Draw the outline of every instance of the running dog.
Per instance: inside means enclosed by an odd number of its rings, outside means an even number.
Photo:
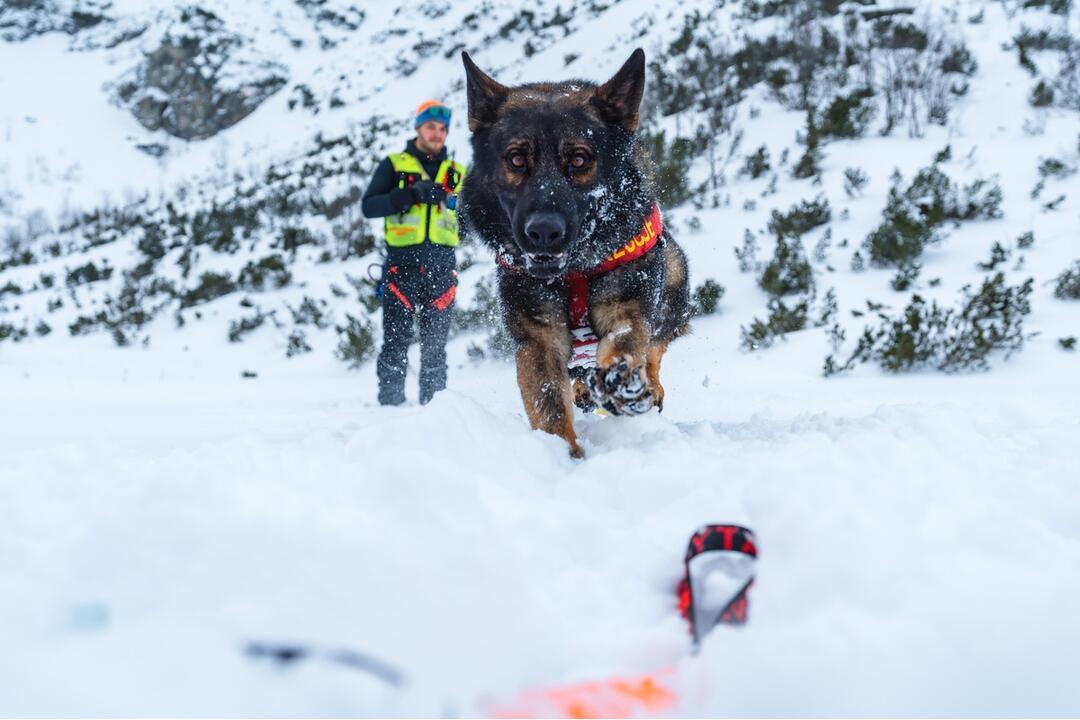
[[[517,380],[531,426],[564,438],[573,457],[584,457],[574,429],[573,406],[620,415],[640,414],[664,404],[664,390],[659,377],[662,358],[671,340],[686,332],[689,316],[688,268],[685,255],[664,225],[649,158],[637,135],[645,77],[645,53],[638,48],[612,78],[601,85],[578,80],[505,87],[481,71],[463,51],[467,82],[468,117],[474,161],[458,199],[458,217],[464,231],[494,249],[498,263],[498,283],[504,322],[516,345]]]

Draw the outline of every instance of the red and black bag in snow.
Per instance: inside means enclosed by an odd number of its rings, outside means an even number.
[[[685,558],[685,574],[679,586],[679,609],[684,618],[689,622],[695,643],[699,641],[718,624],[743,625],[748,621],[748,591],[754,580],[757,555],[757,545],[752,531],[742,526],[717,524],[701,527],[690,539]]]

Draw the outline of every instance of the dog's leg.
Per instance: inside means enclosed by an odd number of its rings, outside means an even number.
[[[516,357],[518,383],[525,409],[532,427],[559,436],[567,442],[571,457],[584,458],[584,452],[577,442],[573,421],[573,399],[566,367],[569,356],[569,343],[567,339],[559,340],[557,329],[544,326],[526,328],[527,337],[520,345]]]
[[[648,349],[646,367],[646,376],[655,400],[655,406],[662,412],[665,392],[659,376],[662,358],[669,343],[665,342],[651,344]]]
[[[589,387],[598,403],[607,410],[616,414],[640,414],[649,410],[655,403],[656,398],[652,386],[652,378],[647,371],[649,355],[648,328],[637,302],[605,303],[593,309],[593,323],[601,338],[597,350],[597,369],[589,376]]]

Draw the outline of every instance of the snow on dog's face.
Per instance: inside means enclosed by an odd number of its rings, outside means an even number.
[[[462,54],[467,76],[468,122],[473,134],[474,164],[466,178],[461,213],[466,232],[475,232],[533,277],[552,280],[570,270],[593,266],[627,236],[618,226],[621,216],[638,216],[643,197],[651,194],[651,185],[643,173],[635,137],[644,84],[645,54],[638,49],[609,81],[599,86],[589,82],[534,83],[508,89],[479,70],[466,53]]]

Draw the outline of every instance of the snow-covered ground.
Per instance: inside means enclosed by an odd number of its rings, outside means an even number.
[[[570,461],[560,440],[527,430],[510,365],[468,365],[459,341],[449,390],[428,407],[378,408],[371,369],[349,375],[332,361],[262,363],[258,379],[239,380],[240,367],[85,344],[77,353],[43,354],[38,345],[16,349],[0,359],[4,393],[0,610],[7,650],[0,661],[3,713],[11,715],[332,715],[479,712],[479,700],[534,686],[651,670],[684,659],[690,643],[673,595],[688,534],[703,522],[740,522],[756,529],[762,552],[746,630],[717,630],[685,668],[696,699],[685,714],[1069,715],[1080,709],[1074,670],[1080,662],[1080,626],[1074,614],[1080,584],[1080,502],[1074,486],[1080,459],[1080,382],[1036,349],[990,375],[817,379],[797,370],[819,338],[807,336],[778,348],[770,361],[713,350],[732,324],[723,318],[699,323],[695,334],[674,345],[665,366],[669,403],[663,415],[580,420],[588,460]],[[254,663],[240,654],[249,640],[301,641],[366,650],[408,671],[411,685],[393,693],[362,674],[319,663],[289,673]]]
[[[712,277],[727,287],[717,315],[694,320],[693,334],[674,343],[664,361],[665,411],[636,418],[577,418],[587,460],[571,461],[562,440],[528,430],[511,364],[467,359],[468,335],[452,340],[449,389],[424,408],[416,405],[416,376],[409,377],[407,407],[379,408],[372,364],[351,372],[333,356],[333,333],[311,334],[312,352],[286,360],[284,334],[267,324],[238,344],[224,339],[236,295],[199,307],[205,318],[178,328],[168,312],[153,320],[148,347],[115,348],[106,333],[69,338],[61,321],[49,336],[0,348],[0,716],[303,716],[479,714],[527,689],[677,666],[682,715],[1070,716],[1080,714],[1080,625],[1075,608],[1080,592],[1080,378],[1077,353],[1060,350],[1057,338],[1080,335],[1080,305],[1053,298],[1049,281],[1079,254],[1080,175],[1051,180],[1039,202],[1030,198],[1041,156],[1077,162],[1078,114],[1026,106],[1032,79],[1002,45],[1022,23],[992,2],[965,35],[980,68],[946,128],[931,126],[924,138],[875,137],[826,145],[821,188],[783,176],[777,195],[762,196],[769,180],[730,179],[721,208],[670,208],[676,235],[690,254],[694,283]],[[824,192],[834,209],[828,260],[813,262],[819,297],[835,286],[849,347],[871,316],[852,317],[870,298],[898,311],[911,295],[889,289],[890,270],[849,271],[851,255],[881,216],[894,167],[909,179],[950,143],[950,178],[998,177],[1005,197],[1000,221],[965,223],[928,251],[914,291],[952,305],[996,240],[1015,252],[1005,267],[1010,283],[1036,277],[1025,349],[987,373],[886,375],[869,366],[835,379],[820,377],[829,342],[820,328],[794,334],[765,352],[739,352],[739,328],[764,315],[766,299],[751,273],[739,273],[733,251],[776,210]],[[370,69],[372,102],[316,120],[286,113],[282,94],[216,141],[175,147],[164,164],[132,150],[132,139],[147,139],[131,118],[105,102],[99,86],[120,72],[95,53],[65,54],[57,36],[0,46],[0,91],[38,105],[0,106],[0,194],[17,192],[13,213],[84,204],[128,187],[154,192],[212,166],[217,154],[290,154],[315,127],[340,131],[352,112],[386,112],[453,85],[421,72],[400,83]],[[695,656],[674,596],[689,533],[707,522],[737,522],[755,529],[761,552],[747,628],[715,630]],[[626,0],[618,25],[570,35],[525,63],[498,39],[477,59],[508,82],[578,74],[599,79],[624,59],[640,16],[668,29],[680,25],[665,4]],[[407,685],[395,690],[364,673],[316,661],[285,670],[244,656],[250,641],[298,642],[366,651],[404,671]],[[778,108],[758,87],[738,120],[746,134],[738,158],[765,143],[774,159],[790,148],[804,116]],[[367,266],[353,261],[297,268],[295,286],[256,297],[293,302]],[[41,274],[76,264],[64,257],[10,270],[2,278],[27,287]],[[293,80],[314,78],[348,59],[346,41],[324,66],[292,58]],[[359,43],[398,23],[389,5],[371,10]],[[847,199],[841,181],[846,167],[864,167],[871,179],[863,195]],[[34,72],[51,72],[64,89],[51,100],[34,94]],[[132,250],[117,243],[90,251],[120,268]],[[463,277],[462,303],[492,265],[484,258]],[[1036,244],[1021,254],[1014,239],[1030,229]],[[43,291],[5,302],[46,305]],[[584,57],[565,69],[563,56],[574,51]],[[826,229],[805,236],[808,252]],[[35,69],[15,74],[14,58]],[[452,142],[464,149],[464,122]],[[291,53],[278,37],[269,50]]]

